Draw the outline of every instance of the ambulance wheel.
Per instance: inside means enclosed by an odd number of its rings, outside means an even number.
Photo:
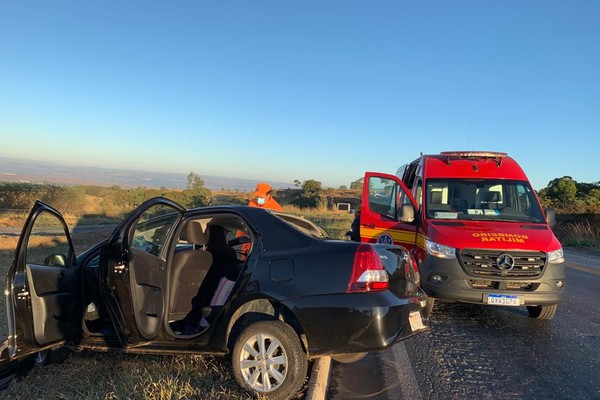
[[[364,358],[368,353],[366,352],[361,352],[361,353],[339,354],[331,356],[332,359],[340,363],[344,364],[348,364],[356,362]]]
[[[526,306],[530,317],[535,318],[541,320],[549,320],[553,318],[557,310],[557,304],[546,306]]]

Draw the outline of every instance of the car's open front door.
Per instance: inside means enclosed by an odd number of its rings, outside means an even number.
[[[110,313],[121,341],[124,347],[140,345],[157,337],[160,332],[163,320],[167,280],[167,255],[174,230],[185,210],[177,204],[164,198],[154,198],[142,204],[125,220],[116,228],[100,256],[102,282],[101,286]]]
[[[360,235],[363,242],[398,244],[410,249],[415,246],[416,238],[416,221],[418,210],[418,206],[413,196],[400,179],[392,175],[375,172],[367,172],[364,177],[360,223]]]
[[[10,359],[18,359],[46,348],[52,347],[67,341],[77,339],[81,331],[82,310],[78,270],[75,266],[75,255],[69,231],[62,216],[53,208],[37,200],[27,219],[17,246],[17,253],[7,275],[6,288],[9,337],[6,352]]]

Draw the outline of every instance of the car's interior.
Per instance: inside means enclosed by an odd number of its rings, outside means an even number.
[[[164,326],[170,335],[178,337],[188,337],[196,335],[207,329],[218,316],[233,291],[253,242],[251,231],[241,218],[232,214],[216,214],[184,221],[179,225],[180,229],[174,232],[174,243],[164,252],[157,250],[157,243],[163,244],[167,229],[161,229],[160,223],[138,223],[131,237],[129,271],[132,297],[138,314],[150,317],[159,315],[159,308],[164,310]],[[114,333],[108,313],[103,309],[98,288],[91,287],[86,297],[88,303],[84,317],[84,329],[88,334],[105,336]],[[86,274],[100,274],[99,261],[97,256],[87,262]],[[136,316],[139,328],[153,334],[158,327],[144,325],[145,321]],[[97,276],[85,280],[99,282]],[[163,264],[166,268],[164,273],[160,272]],[[160,261],[164,255],[166,262]]]
[[[221,311],[223,306],[233,291],[252,243],[250,231],[241,219],[232,215],[219,215],[185,221],[179,235],[169,267],[168,288],[167,319],[173,335],[194,335],[208,328]]]

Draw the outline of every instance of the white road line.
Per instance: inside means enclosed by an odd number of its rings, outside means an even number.
[[[328,387],[331,364],[331,357],[320,357],[315,360],[309,381],[309,387],[306,399],[309,400],[322,400],[326,399]]]
[[[397,377],[401,394],[403,399],[418,400],[422,400],[423,398],[420,391],[412,365],[405,346],[404,342],[401,342],[392,347],[392,351],[395,361]]]
[[[571,263],[566,263],[566,266],[571,268],[586,272],[596,275],[600,276],[600,271],[590,268],[573,264]]]

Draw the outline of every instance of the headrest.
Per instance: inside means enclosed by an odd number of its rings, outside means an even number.
[[[442,202],[442,192],[437,191],[431,193],[431,203],[434,204],[441,204]]]
[[[501,192],[497,191],[489,191],[487,195],[487,201],[492,202],[500,202],[502,201],[501,196]]]
[[[207,238],[202,229],[202,225],[197,221],[190,221],[186,224],[185,231],[185,238],[188,243],[203,245],[207,245]]]
[[[206,230],[207,242],[209,246],[226,246],[227,244],[225,236],[225,232],[222,226],[216,225],[208,225]]]

